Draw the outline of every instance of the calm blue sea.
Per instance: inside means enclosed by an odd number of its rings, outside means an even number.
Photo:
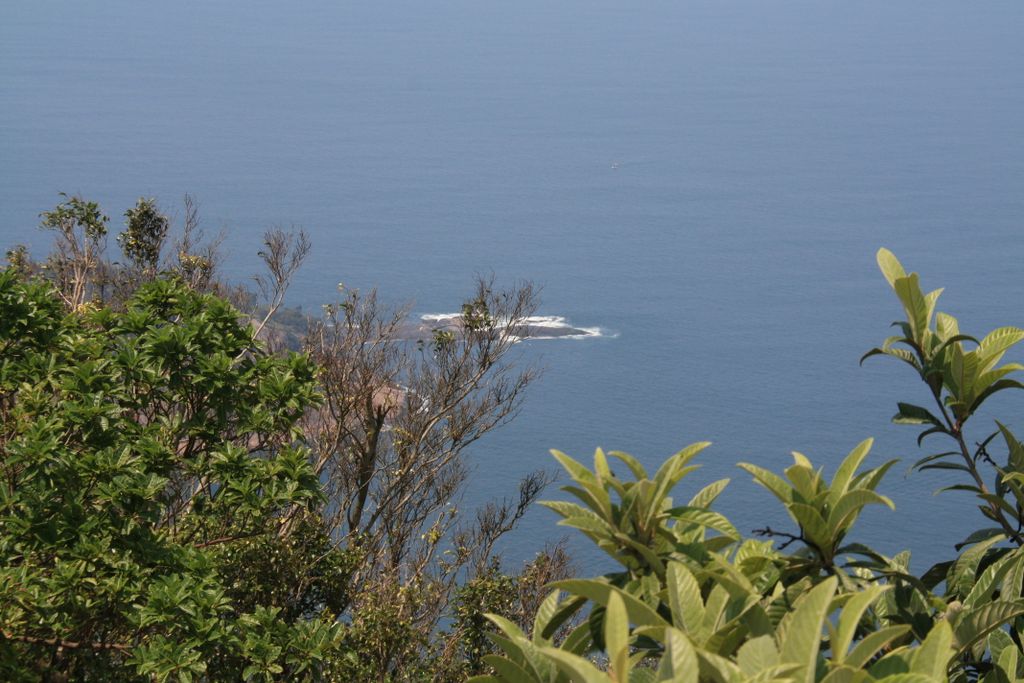
[[[455,311],[477,272],[543,284],[545,313],[606,331],[602,338],[523,344],[523,355],[548,367],[517,421],[478,446],[466,506],[512,493],[521,473],[550,464],[549,447],[587,458],[596,446],[630,451],[651,465],[693,440],[716,442],[679,496],[719,477],[735,478],[720,506],[743,529],[786,523],[777,503],[733,465],[742,459],[780,470],[797,449],[832,471],[839,458],[865,436],[877,436],[874,460],[919,458],[914,429],[888,424],[897,400],[926,400],[911,371],[882,360],[858,368],[859,355],[886,336],[900,311],[873,263],[877,247],[889,246],[931,286],[947,286],[942,305],[971,331],[1024,322],[1024,4],[1018,2],[765,1],[453,0],[357,3],[340,0],[184,2],[9,0],[0,5],[0,245],[25,242],[41,254],[50,238],[36,229],[39,212],[55,205],[61,190],[99,200],[115,220],[140,195],[157,197],[171,210],[186,191],[198,197],[207,231],[227,228],[228,271],[239,280],[254,271],[258,237],[268,226],[304,226],[316,248],[292,293],[291,303],[313,308],[332,297],[336,284],[379,289],[389,301],[415,300],[417,313]],[[899,509],[867,515],[859,529],[887,553],[910,547],[920,572],[982,519],[966,495],[931,495],[944,479],[905,472],[895,468],[884,487]],[[506,546],[516,561],[561,534],[551,513],[537,509]],[[1023,399],[998,398],[995,413],[1024,432]],[[586,571],[604,566],[585,544],[573,544]]]

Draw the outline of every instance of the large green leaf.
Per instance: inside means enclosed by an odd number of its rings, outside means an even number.
[[[914,652],[910,672],[928,675],[938,680],[942,680],[946,675],[949,662],[954,653],[953,644],[953,633],[952,629],[947,621],[940,620],[932,629],[919,648]]]
[[[991,602],[970,610],[965,610],[957,615],[953,630],[954,636],[954,648],[958,657],[979,641],[987,637],[989,633],[1024,614],[1024,599]]]
[[[794,611],[788,616],[789,620],[780,648],[780,662],[799,666],[798,679],[804,683],[814,683],[817,658],[821,641],[823,626],[832,598],[836,590],[838,580],[834,577],[830,577],[804,595],[796,602]]]
[[[848,491],[849,486],[861,464],[868,454],[873,444],[873,438],[868,438],[857,445],[843,460],[832,479],[829,496],[829,503],[834,506],[837,500]]]
[[[897,280],[906,277],[906,273],[902,265],[894,254],[889,250],[885,248],[880,248],[876,254],[876,260],[881,271],[890,286],[894,287]]]
[[[623,602],[630,622],[637,626],[657,626],[662,627],[671,626],[654,609],[629,593],[602,581],[579,579],[570,579],[553,582],[550,586],[577,595],[585,597],[603,606],[607,606],[611,595],[615,594],[619,596]]]
[[[665,642],[666,648],[658,669],[658,680],[675,683],[698,683],[699,662],[694,648],[689,641],[685,634],[674,628],[669,628],[666,632]]]
[[[837,663],[842,663],[853,640],[858,626],[863,615],[878,598],[892,587],[879,585],[872,585],[857,593],[847,600],[839,617],[838,624],[835,634],[831,639],[830,647],[833,660]]]
[[[688,568],[680,562],[670,562],[667,569],[667,590],[674,625],[681,630],[691,633],[697,642],[703,642],[707,634],[704,630],[704,605],[699,584]]]
[[[897,625],[885,627],[869,633],[857,643],[844,659],[844,663],[855,668],[861,668],[865,666],[881,651],[895,641],[910,632],[911,627],[907,625]]]

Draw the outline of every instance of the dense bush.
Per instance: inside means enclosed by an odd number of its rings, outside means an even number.
[[[324,547],[322,562],[293,586],[286,572],[252,572],[257,565],[240,554],[258,538],[261,550],[278,553],[280,530],[319,508],[324,498],[295,431],[296,420],[316,401],[313,366],[301,355],[271,356],[260,353],[249,326],[220,298],[199,294],[175,280],[158,280],[140,288],[120,313],[86,306],[67,312],[49,285],[18,282],[13,271],[0,272],[0,506],[0,670],[6,680],[117,680],[141,677],[224,680],[241,676],[255,680],[314,670],[341,632],[329,607],[346,563],[311,530],[306,541]]]

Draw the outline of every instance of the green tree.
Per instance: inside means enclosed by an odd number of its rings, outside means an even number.
[[[176,280],[157,280],[139,289],[122,312],[84,307],[66,312],[49,284],[20,283],[11,270],[0,273],[0,547],[0,671],[7,680],[95,680],[290,679],[312,675],[338,645],[340,632],[330,600],[349,565],[316,526],[302,532],[323,559],[284,600],[280,575],[236,582],[257,548],[281,551],[285,523],[297,526],[301,510],[314,514],[324,499],[304,448],[297,443],[296,420],[317,400],[313,367],[303,355],[266,356],[236,311],[222,299],[194,292]]]

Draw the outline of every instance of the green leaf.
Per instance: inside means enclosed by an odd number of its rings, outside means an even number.
[[[982,559],[992,546],[1006,539],[1005,535],[999,534],[982,541],[963,552],[953,565],[947,578],[948,590],[950,595],[966,597],[975,583],[975,574]]]
[[[873,438],[868,438],[860,443],[846,456],[833,477],[830,488],[829,501],[830,505],[834,505],[836,500],[846,493],[855,474],[870,451],[873,444]]]
[[[585,597],[603,606],[607,606],[611,595],[616,594],[622,599],[630,622],[638,626],[670,626],[655,610],[635,597],[620,589],[598,580],[570,579],[553,582],[549,586]]]
[[[610,592],[604,618],[604,634],[605,644],[614,677],[619,681],[628,681],[630,668],[629,655],[629,623],[623,601],[618,592]]]
[[[534,618],[532,635],[535,645],[542,638],[542,634],[546,631],[548,624],[557,612],[559,607],[561,591],[555,591],[551,592],[541,603]]]
[[[670,562],[667,569],[667,588],[673,621],[676,627],[689,632],[701,643],[707,635],[703,631],[703,625],[705,616],[703,600],[698,582],[686,566],[679,562]]]
[[[688,507],[694,507],[707,508],[713,503],[724,490],[730,481],[727,477],[716,481],[706,486],[693,496],[688,503]]]
[[[928,675],[941,681],[946,675],[949,662],[954,653],[952,645],[954,632],[947,621],[940,620],[934,626],[919,648],[914,652],[910,672]]]
[[[543,655],[554,662],[558,669],[566,673],[574,682],[585,683],[613,683],[613,679],[582,657],[551,647],[540,648]]]
[[[509,659],[495,655],[486,655],[481,659],[495,670],[496,677],[480,677],[468,679],[471,681],[478,680],[491,680],[509,683],[536,683],[538,679],[521,666]]]
[[[944,428],[943,423],[927,409],[910,404],[902,402],[898,404],[898,413],[892,417],[892,422],[898,424],[931,424],[940,428]]]
[[[788,504],[793,501],[793,488],[788,484],[782,478],[770,471],[755,465],[747,463],[739,463],[738,466],[752,475],[757,483],[768,489],[771,492],[781,501]]]
[[[855,635],[859,623],[865,612],[885,591],[890,589],[890,586],[872,585],[855,594],[848,600],[840,614],[836,635],[831,643],[832,659],[838,663],[842,663]]]
[[[979,356],[983,359],[980,369],[983,372],[995,366],[1007,350],[1024,339],[1024,330],[1011,326],[1006,326],[990,331],[981,341],[977,350]]]
[[[830,558],[833,540],[832,530],[814,507],[800,503],[793,503],[787,506],[787,510],[801,528],[804,538],[822,552],[828,554]]]
[[[885,248],[880,248],[876,255],[876,260],[881,271],[890,286],[894,287],[897,280],[906,277],[906,273],[903,267],[895,255],[889,250]]]
[[[928,331],[928,303],[921,290],[917,273],[912,273],[907,276],[896,280],[892,287],[903,304],[912,333],[913,339],[918,347],[923,347],[925,335]]]
[[[970,610],[965,610],[958,615],[953,628],[954,640],[954,646],[957,658],[971,648],[974,644],[988,636],[993,630],[997,629],[1024,614],[1024,601],[1020,600],[1005,601],[1001,600],[986,604]]]
[[[699,662],[694,648],[685,635],[676,629],[670,627],[666,632],[665,642],[666,650],[658,669],[658,680],[675,683],[698,683]]]
[[[909,625],[896,625],[882,628],[876,631],[872,631],[859,641],[844,659],[846,665],[856,668],[861,668],[865,666],[884,648],[899,638],[910,632],[911,628]]]
[[[803,683],[814,683],[816,664],[822,633],[823,625],[833,596],[837,586],[837,578],[830,577],[798,599],[793,612],[788,616],[790,620],[781,647],[781,662],[801,666],[797,679]]]
[[[740,534],[728,519],[719,513],[700,508],[688,507],[678,507],[670,510],[668,514],[680,523],[693,524],[717,531],[723,535],[733,540],[740,540]]]
[[[871,504],[879,504],[887,506],[892,511],[896,507],[890,499],[873,491],[858,489],[846,493],[839,499],[829,514],[827,522],[833,533],[846,531],[864,506]]]
[[[751,676],[779,664],[779,652],[772,637],[766,635],[748,640],[738,651],[736,661],[740,668],[746,675]]]

